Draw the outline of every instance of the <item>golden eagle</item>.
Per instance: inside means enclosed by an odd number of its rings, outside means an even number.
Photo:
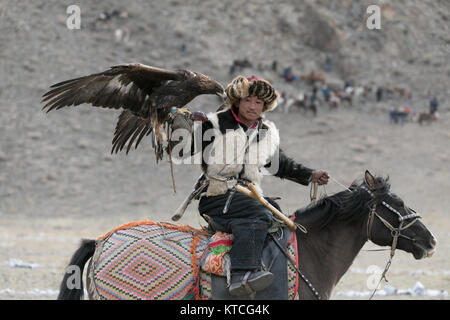
[[[135,149],[143,137],[153,133],[154,137],[153,142],[157,161],[163,158],[164,128],[168,123],[171,113],[187,109],[177,109],[182,108],[196,97],[203,94],[214,94],[224,97],[224,89],[220,83],[203,74],[186,70],[179,70],[173,71],[140,64],[129,64],[125,65],[114,66],[103,72],[61,82],[51,86],[51,90],[44,94],[42,102],[46,103],[43,109],[49,111],[69,106],[90,103],[92,106],[117,109],[123,109],[119,117],[112,143],[113,145],[111,152],[119,152],[128,142],[127,153],[135,141]]]

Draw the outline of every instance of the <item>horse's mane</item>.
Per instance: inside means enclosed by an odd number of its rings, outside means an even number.
[[[295,222],[302,224],[308,229],[313,229],[320,230],[337,222],[341,222],[350,224],[359,220],[370,202],[372,200],[370,196],[365,190],[360,187],[363,185],[367,187],[365,182],[360,179],[354,181],[349,188],[351,191],[347,190],[339,192],[329,196],[320,199],[315,203],[310,205],[295,212]],[[388,193],[390,189],[389,178],[375,177],[375,185],[372,191],[376,198]]]

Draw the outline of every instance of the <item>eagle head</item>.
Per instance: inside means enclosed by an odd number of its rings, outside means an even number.
[[[200,94],[215,94],[220,97],[224,97],[225,93],[223,86],[218,82],[203,74],[198,72],[193,72],[186,69],[185,74],[186,80],[188,81],[190,89],[196,91]]]

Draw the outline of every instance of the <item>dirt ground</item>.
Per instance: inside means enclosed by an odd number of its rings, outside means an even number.
[[[328,170],[333,178],[347,186],[355,178],[360,177],[366,168],[381,174],[390,174],[392,188],[407,204],[421,213],[424,222],[438,239],[437,251],[433,257],[416,261],[411,255],[398,251],[388,274],[389,285],[400,290],[412,289],[417,282],[421,283],[426,291],[421,295],[398,295],[376,296],[375,299],[449,299],[450,281],[448,216],[449,198],[446,194],[450,191],[448,166],[449,150],[441,147],[448,143],[450,118],[447,113],[438,122],[428,126],[420,126],[416,123],[407,123],[403,126],[389,124],[386,113],[366,109],[358,110],[341,109],[334,112],[323,111],[320,117],[313,119],[294,111],[288,119],[281,113],[274,113],[268,117],[279,123],[282,137],[290,126],[298,125],[298,144],[285,145],[285,151],[298,159],[307,159],[311,163],[315,163]],[[153,193],[149,190],[147,201],[130,205],[124,214],[109,216],[107,209],[96,212],[79,212],[77,216],[64,212],[74,210],[61,204],[58,214],[50,216],[12,214],[8,216],[3,216],[0,231],[0,275],[1,279],[0,299],[55,299],[63,271],[69,259],[79,244],[81,238],[97,238],[116,226],[127,222],[148,219],[159,221],[170,221],[171,212],[176,208],[182,197],[189,189],[181,186],[176,197],[166,185],[167,203],[152,206]],[[357,257],[352,266],[336,288],[333,299],[368,299],[368,279],[372,274],[368,268],[373,265],[383,269],[388,259],[388,252],[372,252],[363,250],[377,248],[374,244],[368,243]],[[288,212],[307,204],[309,189],[266,176],[266,194],[282,195],[281,205],[284,211]],[[196,213],[194,203],[180,222],[197,227],[203,222]],[[327,194],[342,190],[341,185],[331,182],[326,189]],[[79,182],[88,188],[90,178]]]

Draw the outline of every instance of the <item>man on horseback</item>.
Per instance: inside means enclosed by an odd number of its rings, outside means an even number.
[[[226,88],[227,99],[224,110],[206,115],[208,120],[202,123],[201,129],[204,134],[210,130],[214,132],[213,137],[207,140],[203,134],[202,149],[202,169],[207,179],[207,184],[200,197],[199,212],[210,224],[213,229],[233,234],[233,245],[230,252],[231,268],[231,283],[229,290],[230,295],[238,296],[261,290],[272,284],[273,273],[262,269],[261,262],[263,246],[270,227],[273,221],[271,212],[258,201],[236,191],[236,184],[246,186],[251,182],[262,194],[261,183],[264,169],[271,171],[270,174],[305,185],[311,182],[326,184],[329,177],[326,171],[309,169],[288,157],[279,148],[279,135],[275,124],[263,118],[263,112],[274,110],[279,94],[268,81],[254,77],[250,78],[238,76]],[[274,201],[268,199],[274,206],[279,207]]]

